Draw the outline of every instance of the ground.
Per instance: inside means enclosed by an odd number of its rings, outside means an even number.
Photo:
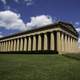
[[[25,54],[0,54],[0,80],[80,80],[80,55],[62,55],[56,54],[52,55],[51,53],[51,55],[47,54],[43,55],[39,54],[41,55],[36,54],[38,55],[33,54],[29,55]]]

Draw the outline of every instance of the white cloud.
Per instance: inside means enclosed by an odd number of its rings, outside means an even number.
[[[33,0],[24,0],[27,6],[29,6],[33,4]]]
[[[1,0],[3,4],[6,4],[7,3],[6,0]]]
[[[9,10],[5,11],[1,11],[0,14],[0,27],[3,27],[7,29],[12,29],[25,30],[25,25],[23,21],[20,17],[20,14],[15,13]]]
[[[0,11],[0,27],[2,27],[6,29],[11,30],[11,29],[14,30],[27,30],[40,27],[46,25],[54,23],[53,22],[52,18],[50,16],[46,15],[42,15],[34,17],[31,17],[31,21],[26,23],[26,25],[20,17],[20,14],[18,14],[9,10],[5,10],[7,11]]]
[[[31,17],[31,21],[29,23],[28,21],[26,25],[28,29],[31,29],[40,27],[46,25],[54,23],[53,22],[52,18],[50,16],[46,15],[39,15],[41,16]]]
[[[76,31],[80,32],[80,27],[79,27],[75,29],[78,30]]]

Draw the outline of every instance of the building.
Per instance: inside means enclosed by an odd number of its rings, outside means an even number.
[[[53,24],[51,24],[46,26],[31,30],[22,32],[20,33],[13,34],[2,38],[0,38],[0,52],[4,52],[17,51],[39,51],[46,50],[53,51],[57,51],[60,53],[58,54],[65,53],[72,53],[77,51],[77,50],[78,34],[76,30],[75,29],[72,24],[67,23],[63,22],[57,22]]]

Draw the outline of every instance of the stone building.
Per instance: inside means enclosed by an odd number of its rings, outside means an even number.
[[[76,30],[75,29],[72,24],[67,23],[63,22],[58,22],[53,24],[52,24],[38,28],[27,31],[22,32],[14,34],[1,38],[0,39],[0,52],[4,52],[17,51],[37,51],[46,50],[53,51],[57,51],[60,53],[58,54],[65,53],[71,53],[76,52],[77,48],[78,34]]]

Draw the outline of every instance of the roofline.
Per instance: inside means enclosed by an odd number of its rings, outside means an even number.
[[[2,39],[10,38],[10,37],[18,36],[18,35],[22,35],[27,33],[31,33],[36,31],[39,31],[47,28],[47,29],[53,28],[53,26],[59,25],[59,24],[62,25],[62,24],[67,24],[67,25],[70,25],[74,30],[76,32],[77,36],[79,35],[75,28],[73,27],[73,25],[69,23],[63,22],[60,21],[53,24],[49,24],[49,25],[42,26],[38,28],[32,29],[31,30],[26,30],[26,31],[18,32],[18,33],[16,33],[0,38],[1,41]],[[55,27],[54,28],[55,28]]]

